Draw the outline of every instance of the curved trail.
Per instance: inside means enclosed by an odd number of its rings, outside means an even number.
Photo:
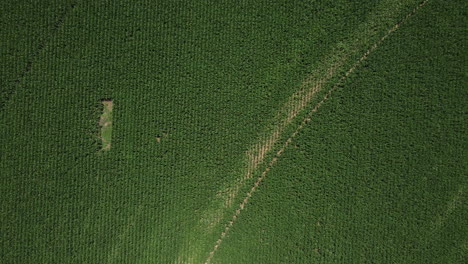
[[[242,211],[249,201],[251,197],[278,159],[303,127],[310,121],[313,114],[318,111],[318,110],[323,103],[330,98],[331,94],[337,89],[339,85],[343,83],[351,73],[353,73],[362,62],[367,59],[370,54],[377,49],[377,48],[388,36],[394,32],[418,11],[422,7],[428,2],[428,0],[424,0],[409,13],[398,23],[388,30],[386,34],[369,48],[346,72],[340,79],[325,95],[321,101],[317,103],[311,111],[307,115],[296,129],[283,144],[270,161],[267,167],[261,174],[245,197],[219,237],[204,264],[209,264],[221,244],[231,228],[234,224]],[[266,140],[265,144],[260,144],[256,145],[256,155],[252,155],[247,174],[245,178],[250,177],[252,172],[257,166],[260,160],[264,158],[266,154],[272,147],[274,143],[279,137],[280,131],[284,128],[281,126]],[[323,83],[331,78],[336,69],[334,64],[330,69],[327,75],[316,84],[313,89],[309,90],[304,97],[300,100],[300,104],[295,106],[292,112],[288,112],[288,117],[284,123],[285,124],[289,124],[304,107],[309,103],[313,96],[318,91],[316,88],[320,88]]]

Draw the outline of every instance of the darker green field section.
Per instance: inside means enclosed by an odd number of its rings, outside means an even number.
[[[19,3],[16,1],[3,1],[0,6],[3,11],[0,20],[0,25],[2,29],[0,33],[0,57],[2,61],[2,67],[0,67],[0,111],[4,108],[13,94],[24,87],[23,80],[28,73],[32,70],[32,66],[35,62],[42,54],[43,49],[51,42],[55,40],[56,35],[66,18],[71,12],[76,5],[76,0],[45,0],[40,2],[30,1],[23,1]]]
[[[1,17],[0,72],[0,263],[203,263],[236,208],[225,209],[220,224],[193,239],[206,212],[217,208],[213,201],[219,191],[245,173],[246,151],[257,143],[270,126],[277,112],[303,81],[338,44],[351,38],[354,31],[378,5],[378,1],[109,1],[77,1],[41,1],[41,5],[8,1],[0,4],[10,14]],[[430,1],[426,8],[386,41],[344,84],[321,109],[288,149],[259,188],[213,259],[213,263],[456,263],[466,258],[466,229],[461,226],[466,216],[466,157],[466,62],[466,5],[461,1]],[[99,119],[102,113],[101,98],[112,98],[112,149],[101,154]],[[403,17],[417,4],[417,0],[404,2],[394,17]],[[382,36],[391,24],[372,29]]]
[[[350,76],[321,108],[284,153],[255,194],[215,256],[212,263],[464,263],[468,256],[466,223],[468,186],[467,177],[467,107],[466,48],[466,5],[461,2],[430,1],[428,5],[390,37]]]

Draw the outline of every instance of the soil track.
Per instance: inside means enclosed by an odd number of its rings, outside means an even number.
[[[205,262],[205,264],[209,264],[224,239],[253,194],[286,148],[308,122],[310,122],[313,115],[325,101],[329,99],[331,95],[363,61],[367,59],[370,54],[391,34],[395,31],[418,11],[422,7],[427,4],[428,0],[425,0],[418,5],[399,22],[389,29],[386,34],[371,46],[346,72],[339,80],[325,95],[321,101],[316,104],[296,129],[283,144],[270,161],[268,165],[255,182],[250,190],[246,195],[224,229]],[[347,56],[344,56],[330,67],[324,77],[320,78],[318,82],[313,82],[313,77],[306,80],[303,84],[309,84],[313,83],[312,88],[305,90],[302,89],[297,93],[293,95],[286,105],[287,112],[287,116],[267,139],[254,146],[253,151],[247,153],[249,157],[249,162],[247,171],[242,180],[250,178],[254,170],[256,169],[279,138],[281,133],[287,125],[289,125],[299,112],[304,109],[324,83],[331,79],[339,66],[343,65]],[[231,204],[240,187],[239,184],[229,195],[227,206]]]

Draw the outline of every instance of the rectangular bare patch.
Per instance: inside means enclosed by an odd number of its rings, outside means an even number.
[[[103,105],[103,111],[99,121],[100,129],[100,137],[102,141],[102,150],[106,151],[110,149],[111,145],[112,131],[112,115],[113,103],[112,99],[102,99],[101,101]]]

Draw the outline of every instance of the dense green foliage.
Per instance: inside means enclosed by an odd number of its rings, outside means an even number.
[[[467,131],[466,106],[467,90],[466,66],[467,52],[463,48],[466,38],[466,10],[460,9],[461,3],[449,5],[442,1],[433,3],[397,32],[368,59],[332,96],[295,140],[263,183],[215,257],[214,262],[227,263],[464,263],[468,257],[466,220],[468,216],[466,203],[467,181]]]
[[[228,182],[241,177],[245,169],[245,153],[268,129],[278,110],[301,84],[340,43],[345,43],[378,6],[379,1],[162,1],[41,1],[41,5],[3,1],[0,6],[9,13],[1,17],[1,49],[0,148],[0,263],[203,263],[238,204],[223,210],[220,221],[212,229],[204,230],[206,213],[219,207],[216,197]],[[322,107],[312,121],[297,137],[259,188],[214,257],[213,263],[307,263],[314,261],[325,263],[426,263],[461,262],[466,256],[466,230],[462,226],[466,213],[462,208],[466,200],[466,112],[466,73],[465,68],[466,5],[461,1],[434,0],[374,52],[367,62],[354,72]],[[111,151],[99,153],[99,118],[102,113],[101,98],[113,98]],[[420,2],[404,1],[388,20],[372,30],[376,32],[375,41]],[[345,62],[344,71],[370,47],[363,46]],[[338,73],[317,97],[315,103],[342,73]],[[264,163],[253,176],[260,175]],[[251,179],[243,188],[250,189]]]
[[[0,17],[0,25],[2,29],[0,36],[2,40],[0,43],[0,54],[2,62],[2,67],[0,67],[0,109],[4,108],[4,104],[13,96],[17,88],[23,87],[22,79],[28,74],[31,69],[33,64],[52,38],[54,38],[55,33],[62,24],[67,15],[72,11],[76,4],[76,0],[41,0],[40,2],[34,1],[2,1],[1,5],[2,13]]]

